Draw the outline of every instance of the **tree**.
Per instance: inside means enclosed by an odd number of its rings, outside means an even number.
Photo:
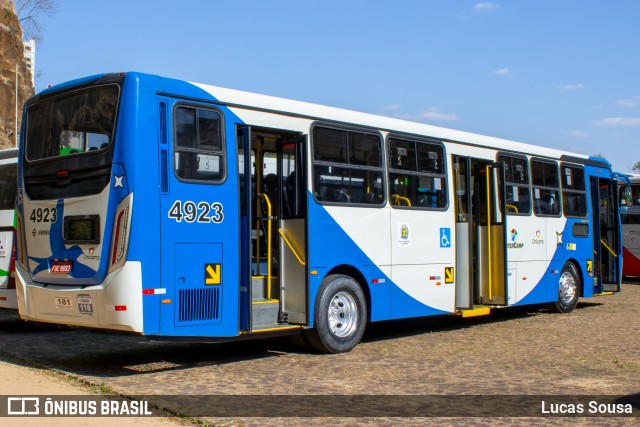
[[[635,172],[639,172],[640,174],[640,161],[636,162],[632,167],[632,170]]]
[[[42,18],[46,16],[50,17],[54,15],[58,8],[57,0],[15,0],[15,8],[23,33],[23,38],[27,40],[33,39],[39,42],[42,38],[43,27]]]

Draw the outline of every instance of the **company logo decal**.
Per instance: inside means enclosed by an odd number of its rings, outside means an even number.
[[[514,228],[510,230],[511,238],[511,243],[508,243],[508,248],[513,249],[519,249],[523,248],[524,244],[522,243],[516,242],[517,237],[518,235],[518,231]]]
[[[90,247],[87,252],[89,254],[85,253],[83,258],[86,260],[99,260],[100,258],[100,256],[99,255],[95,255],[95,249],[94,247]]]
[[[537,230],[535,234],[535,238],[533,239],[532,240],[532,244],[536,245],[540,245],[544,244],[544,239],[541,239],[541,231],[539,230]]]

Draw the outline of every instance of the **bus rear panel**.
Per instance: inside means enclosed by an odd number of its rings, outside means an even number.
[[[27,319],[143,332],[140,301],[141,273],[139,263],[126,261],[133,199],[122,159],[123,149],[118,149],[116,141],[116,126],[127,126],[117,120],[119,110],[128,108],[121,105],[125,84],[125,76],[107,76],[86,79],[32,98],[26,105],[25,142],[21,148],[22,163],[17,217],[19,246],[18,256],[19,300],[21,315]]]

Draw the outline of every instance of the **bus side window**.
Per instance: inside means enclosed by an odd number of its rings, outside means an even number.
[[[560,187],[557,164],[555,162],[539,160],[531,160],[533,187],[534,211],[537,216],[560,216],[561,210],[560,191]]]
[[[390,202],[392,206],[407,208],[442,209],[447,206],[447,185],[444,166],[445,164],[444,147],[439,144],[391,137],[388,141],[389,149],[389,188]]]
[[[563,209],[565,217],[586,217],[587,213],[585,177],[583,168],[579,166],[562,165],[561,170],[563,205]]]
[[[317,201],[339,204],[370,205],[382,205],[384,201],[383,171],[381,151],[382,141],[378,134],[351,130],[314,126],[313,131],[314,163],[313,168],[314,195]]]
[[[531,196],[529,182],[528,164],[526,158],[522,157],[509,156],[505,155],[499,155],[497,161],[505,163],[506,199],[506,210],[507,214],[516,215],[529,215],[531,212]]]
[[[196,181],[221,182],[225,175],[225,156],[222,133],[222,119],[220,113],[214,110],[184,106],[180,106],[175,109],[174,116],[175,131],[174,152],[174,168],[177,176],[182,179]]]

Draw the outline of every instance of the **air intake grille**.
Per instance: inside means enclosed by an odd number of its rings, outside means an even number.
[[[161,161],[160,169],[161,181],[161,186],[160,184],[162,194],[168,194],[168,179],[167,150],[163,148],[160,153]]]
[[[159,120],[160,152],[160,194],[168,194],[169,189],[168,176],[168,163],[167,130],[167,106],[166,102],[159,102]]]
[[[209,288],[187,289],[179,290],[179,304],[178,323],[182,324],[187,323],[209,323],[220,320],[220,287],[213,287]]]
[[[159,109],[159,115],[160,137],[160,144],[167,144],[167,131],[166,110],[167,106],[165,102],[160,102]]]

